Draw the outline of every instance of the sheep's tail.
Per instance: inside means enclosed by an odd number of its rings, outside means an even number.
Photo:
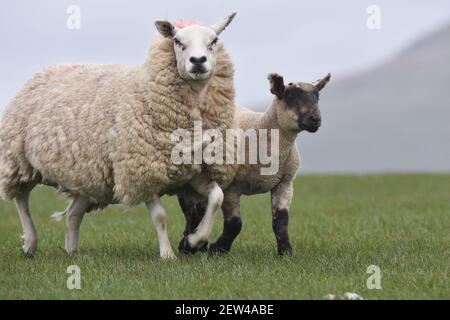
[[[63,220],[64,216],[66,216],[67,212],[67,210],[66,210],[62,212],[56,212],[51,215],[51,218],[56,221],[59,222]]]

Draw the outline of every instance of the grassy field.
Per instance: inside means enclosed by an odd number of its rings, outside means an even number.
[[[120,206],[112,206],[102,212],[86,215],[82,226],[80,255],[69,258],[62,250],[64,238],[64,225],[50,220],[50,214],[66,207],[66,200],[49,188],[38,188],[32,193],[31,205],[40,240],[38,255],[32,260],[22,255],[20,238],[21,228],[13,203],[0,202],[0,299],[108,299],[112,298],[141,299],[321,299],[328,293],[340,295],[347,291],[356,292],[366,299],[386,299],[425,298],[450,299],[450,175],[382,175],[378,176],[300,176],[296,181],[294,201],[290,213],[290,234],[295,256],[281,258],[277,256],[274,236],[271,229],[271,215],[268,195],[245,197],[242,204],[243,230],[230,254],[214,258],[200,253],[193,256],[178,255],[179,259],[172,262],[160,261],[156,234],[148,213],[143,206],[124,211]],[[164,202],[169,214],[169,229],[172,245],[176,247],[182,233],[184,219],[174,198],[165,198]],[[367,267],[372,264],[378,265],[382,271],[381,290],[370,290],[366,287]],[[68,290],[66,268],[74,263],[81,268],[82,290]],[[218,217],[212,238],[216,238],[221,228],[222,218]]]

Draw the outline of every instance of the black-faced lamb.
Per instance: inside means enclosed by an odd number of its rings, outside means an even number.
[[[259,163],[255,164],[246,163],[238,165],[236,174],[229,176],[233,179],[224,188],[224,200],[222,206],[224,217],[223,232],[216,242],[209,246],[210,252],[228,252],[234,240],[240,232],[242,225],[240,209],[240,196],[271,192],[272,225],[276,238],[279,255],[292,254],[292,247],[289,240],[288,231],[289,209],[293,194],[293,182],[298,172],[300,161],[300,156],[295,143],[296,138],[301,131],[316,132],[321,124],[321,116],[318,103],[319,93],[330,80],[330,74],[312,84],[299,82],[295,83],[284,84],[283,77],[277,74],[270,74],[268,78],[270,82],[270,90],[275,96],[271,104],[264,113],[256,112],[240,107],[236,108],[234,128],[246,130],[250,129],[261,130],[279,130],[279,144],[278,153],[279,169],[275,174],[262,175],[261,170],[264,166]],[[185,238],[180,242],[179,249],[186,253],[195,251],[189,249],[186,245],[186,236],[194,230],[203,216],[205,205],[195,192],[187,187],[178,194],[180,205],[186,218]],[[245,153],[249,154],[248,145]],[[268,143],[272,143],[269,138]]]

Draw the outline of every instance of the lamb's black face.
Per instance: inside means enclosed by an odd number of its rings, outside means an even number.
[[[290,83],[286,86],[284,83],[283,77],[276,73],[272,73],[267,76],[270,82],[270,92],[275,95],[278,102],[277,105],[281,107],[277,108],[278,124],[287,130],[300,131],[305,130],[309,132],[316,132],[321,125],[321,116],[318,103],[319,99],[319,93],[329,81],[332,75],[328,74],[323,78],[313,83]]]
[[[294,84],[290,83],[286,88],[284,92],[284,100],[288,109],[292,110],[297,116],[297,123],[300,130],[305,130],[309,132],[316,132],[321,125],[321,116],[318,102],[319,100],[319,90],[314,85],[303,83],[298,83]]]

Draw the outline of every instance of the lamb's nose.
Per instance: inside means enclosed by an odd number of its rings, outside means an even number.
[[[199,57],[195,57],[191,56],[190,59],[189,59],[192,64],[198,65],[203,63],[207,61],[207,57],[205,56]]]

